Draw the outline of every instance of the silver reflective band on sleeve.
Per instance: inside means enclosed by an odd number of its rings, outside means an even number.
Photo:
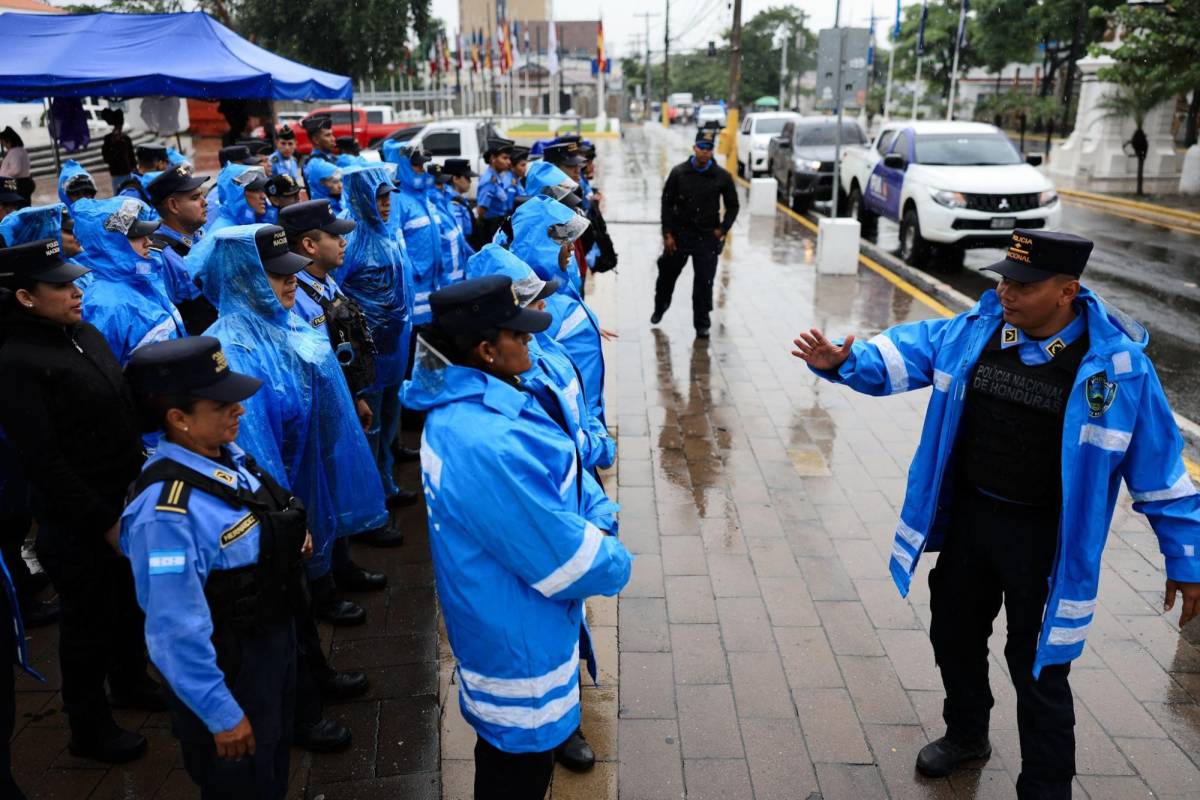
[[[555,339],[560,339],[567,335],[582,323],[587,317],[587,312],[583,307],[579,307],[565,320],[555,335]]]
[[[1176,499],[1196,494],[1196,489],[1185,468],[1179,478],[1169,487],[1165,489],[1141,492],[1130,490],[1131,497],[1137,502],[1150,502]]]
[[[581,389],[578,379],[572,378],[569,384],[563,391],[572,418],[576,424],[581,424],[581,420],[578,399]]]
[[[160,342],[168,340],[173,332],[178,331],[178,325],[173,317],[169,317],[152,328],[144,334],[134,347],[134,350],[146,344]]]
[[[585,523],[582,542],[570,559],[541,580],[534,584],[532,588],[545,596],[550,597],[571,585],[588,571],[602,543],[603,534],[592,523]]]
[[[890,384],[893,392],[899,392],[906,391],[908,387],[908,375],[903,357],[895,345],[886,335],[881,333],[871,338],[868,342],[878,349],[887,369]]]
[[[422,217],[415,218],[405,223],[404,230],[414,230],[426,227],[431,223],[430,219],[427,215]]]
[[[1131,439],[1131,433],[1107,428],[1092,424],[1087,424],[1081,427],[1078,444],[1090,444],[1105,450],[1124,453],[1127,449]]]
[[[440,484],[443,466],[443,461],[439,455],[431,448],[423,436],[420,447],[420,458],[422,470],[428,475],[429,481],[435,489],[440,490]]]
[[[1047,645],[1067,645],[1076,644],[1085,640],[1089,628],[1091,623],[1086,624],[1078,627],[1052,627],[1047,640]]]
[[[891,555],[900,565],[906,572],[912,572],[913,558],[897,541],[893,546]]]
[[[924,536],[919,532],[900,520],[895,534],[916,550],[920,549]]]
[[[426,301],[431,297],[432,292],[429,291],[425,292],[417,292],[414,297],[415,301],[420,302]]]
[[[547,703],[537,708],[515,705],[501,705],[474,700],[467,692],[465,684],[460,687],[460,698],[467,711],[484,722],[493,725],[531,730],[555,723],[572,711],[579,704],[579,688],[577,682],[568,694]]]
[[[561,483],[560,482],[559,491],[560,497],[565,495],[574,484],[577,476],[577,459],[572,458],[570,470]]]
[[[935,370],[933,384],[935,389],[939,391],[946,392],[951,384],[952,380],[952,376],[948,373],[939,370]]]
[[[1090,600],[1075,600],[1061,599],[1055,616],[1065,619],[1082,619],[1091,616],[1094,612],[1097,600],[1094,598]]]
[[[431,305],[427,303],[419,305],[415,305],[413,311],[414,315],[418,315],[431,313]]]
[[[572,655],[568,660],[542,675],[526,678],[499,678],[484,675],[459,666],[459,674],[463,684],[473,691],[506,698],[536,699],[559,687],[568,683],[578,672],[578,663],[580,658],[578,641],[576,642]]]

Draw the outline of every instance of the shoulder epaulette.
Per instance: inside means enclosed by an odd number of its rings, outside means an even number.
[[[187,514],[191,487],[188,483],[178,479],[172,479],[164,482],[154,510],[183,514]]]

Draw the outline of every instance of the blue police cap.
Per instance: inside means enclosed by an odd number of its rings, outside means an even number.
[[[357,227],[354,221],[337,217],[333,211],[329,199],[318,199],[294,204],[280,210],[279,223],[290,237],[315,229],[334,235],[345,235]]]
[[[498,328],[529,333],[537,333],[546,330],[552,322],[551,314],[522,307],[511,278],[503,275],[489,275],[464,281],[432,293],[430,300],[434,323],[447,334],[454,335]]]
[[[1012,233],[1010,244],[1004,259],[982,269],[993,271],[1008,279],[1022,283],[1040,282],[1056,275],[1066,275],[1077,279],[1081,276],[1093,248],[1093,242],[1085,238],[1067,233],[1022,229],[1016,229]]]
[[[706,127],[698,129],[694,142],[696,147],[704,149],[712,149],[715,145],[716,139],[719,133],[719,129]]]
[[[126,371],[135,392],[141,396],[162,395],[182,395],[209,399],[220,402],[237,402],[252,396],[263,383],[257,378],[230,370],[219,339],[208,336],[196,336],[148,344],[135,350]]]
[[[153,204],[157,206],[161,204],[173,194],[193,191],[208,181],[208,177],[194,175],[190,165],[184,163],[165,170],[147,185],[146,190]],[[69,184],[66,190],[70,191]]]
[[[255,243],[258,254],[266,271],[278,275],[288,276],[298,273],[310,264],[311,260],[292,252],[289,248],[286,231],[281,227],[276,225],[261,225],[255,233]]]
[[[92,270],[67,261],[62,258],[60,242],[56,239],[50,238],[30,242],[10,247],[0,248],[0,285],[7,284],[14,279],[22,279],[54,284],[72,281]]]

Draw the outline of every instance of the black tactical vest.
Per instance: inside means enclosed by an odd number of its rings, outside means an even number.
[[[339,364],[342,368],[352,397],[373,384],[375,377],[375,357],[377,352],[366,318],[358,304],[341,293],[336,294],[333,300],[326,299],[316,288],[303,281],[299,281],[300,288],[322,308],[326,330]],[[322,318],[313,321],[318,323]]]

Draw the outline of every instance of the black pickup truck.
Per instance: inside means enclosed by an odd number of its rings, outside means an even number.
[[[812,116],[786,123],[779,136],[773,137],[768,146],[768,173],[776,179],[779,199],[790,204],[793,210],[800,212],[808,210],[814,201],[830,200],[837,129],[836,118],[828,116]],[[867,143],[867,137],[858,123],[852,120],[842,120],[842,146],[853,146]]]

